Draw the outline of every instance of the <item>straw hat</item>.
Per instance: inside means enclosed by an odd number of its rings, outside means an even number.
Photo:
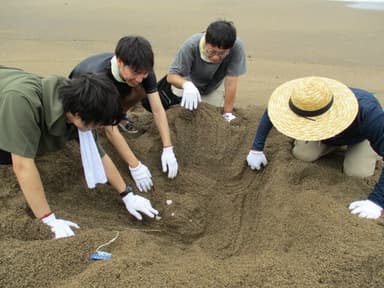
[[[289,81],[281,85],[275,89],[270,98],[268,104],[268,114],[275,128],[282,133],[297,140],[312,141],[324,140],[332,137],[344,131],[354,120],[358,112],[358,103],[356,98],[352,91],[345,85],[335,80],[322,77],[306,77]]]

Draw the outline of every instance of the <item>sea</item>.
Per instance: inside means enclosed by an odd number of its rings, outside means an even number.
[[[345,5],[348,7],[356,9],[373,10],[384,10],[384,1],[373,0],[357,1],[353,1],[335,0],[341,2],[345,2]]]

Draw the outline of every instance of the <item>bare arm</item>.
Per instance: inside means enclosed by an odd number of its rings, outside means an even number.
[[[159,131],[160,136],[162,140],[163,146],[163,147],[167,147],[172,146],[169,127],[167,118],[166,113],[160,99],[159,95],[156,91],[155,93],[148,94],[148,98],[150,103],[155,123]]]
[[[51,212],[49,205],[46,198],[43,186],[41,180],[40,175],[36,166],[34,159],[12,154],[13,170],[16,176],[19,183],[21,189],[28,204],[31,209],[36,217],[39,218]]]
[[[126,184],[117,168],[111,159],[107,154],[104,154],[103,158],[102,156],[102,161],[103,165],[107,178],[109,182],[119,193],[124,192],[126,188]]]
[[[138,166],[139,165],[139,161],[134,154],[130,148],[124,137],[122,135],[119,130],[116,126],[106,126],[105,129],[106,136],[107,138],[115,148],[124,161],[131,167],[133,168]]]
[[[152,177],[150,172],[147,166],[146,166],[138,160],[129,147],[123,136],[121,134],[117,127],[109,126],[105,128],[107,137],[112,144],[116,149],[125,162],[128,164],[131,175],[137,187],[141,191],[149,191],[153,185]]]
[[[182,89],[183,84],[188,81],[183,78],[183,77],[178,74],[169,74],[168,73],[167,78],[168,83],[169,83],[177,88]]]
[[[225,94],[223,112],[225,112],[223,113],[232,112],[237,91],[238,79],[238,77],[228,76],[227,76],[224,81]]]

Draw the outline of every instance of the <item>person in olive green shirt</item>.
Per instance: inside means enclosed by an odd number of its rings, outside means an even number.
[[[77,224],[73,222],[56,218],[47,201],[41,179],[34,159],[43,153],[62,149],[67,141],[77,139],[79,133],[92,130],[107,125],[117,125],[123,117],[118,91],[110,80],[104,76],[98,75],[84,75],[75,79],[69,80],[59,76],[42,77],[14,68],[0,66],[0,164],[12,164],[18,182],[28,204],[35,216],[50,227],[56,238],[68,237],[74,235],[72,228],[80,228]],[[127,185],[109,156],[95,142],[98,149],[97,157],[101,158],[101,167],[105,173],[106,179],[120,194],[127,210],[140,221],[143,217],[139,212],[153,218],[159,212],[153,209],[149,200],[133,193],[131,188]]]

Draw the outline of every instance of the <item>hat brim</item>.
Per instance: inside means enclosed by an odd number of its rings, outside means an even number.
[[[353,93],[346,85],[333,79],[321,77],[316,77],[326,82],[333,95],[333,103],[330,109],[324,113],[318,116],[306,118],[298,115],[291,110],[289,106],[289,100],[294,88],[301,84],[302,81],[306,81],[307,77],[289,81],[281,85],[274,90],[268,102],[268,115],[275,128],[280,132],[285,135],[298,140],[311,141],[317,141],[327,139],[337,135],[349,127],[356,117],[358,110],[358,104],[356,96]]]

